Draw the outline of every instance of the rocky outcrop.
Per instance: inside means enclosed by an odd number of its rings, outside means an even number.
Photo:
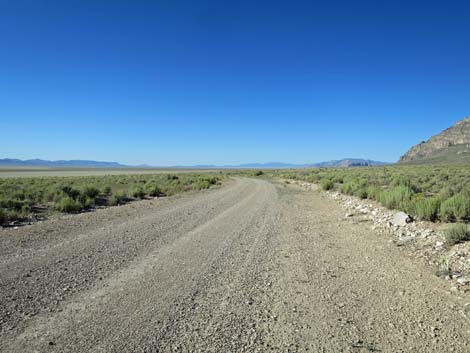
[[[399,163],[440,162],[454,162],[470,160],[470,117],[467,117],[441,133],[432,137],[427,141],[421,143],[413,147],[400,159]]]

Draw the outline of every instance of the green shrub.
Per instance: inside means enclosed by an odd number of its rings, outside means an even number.
[[[343,184],[340,189],[341,193],[343,193],[349,195],[353,195],[354,191],[356,188],[356,184],[352,182],[347,182]]]
[[[83,207],[81,203],[77,200],[75,200],[69,196],[65,196],[59,200],[54,206],[54,209],[60,212],[72,213],[79,212]]]
[[[21,209],[21,215],[23,216],[27,216],[30,212],[31,209],[29,205],[28,204],[24,204]]]
[[[155,180],[150,180],[145,184],[144,189],[146,193],[147,194],[154,197],[160,195],[162,192],[160,188]]]
[[[85,195],[87,198],[94,199],[100,194],[100,190],[96,187],[92,186],[87,186],[83,189],[82,194]]]
[[[465,224],[460,223],[452,225],[446,230],[445,235],[446,241],[451,245],[461,242],[465,240],[469,240],[470,235],[470,231],[469,227]]]
[[[425,198],[421,200],[416,202],[415,211],[417,216],[424,220],[432,221],[436,221],[438,219],[440,210],[441,202],[442,201],[440,197],[433,197],[429,198]]]
[[[109,195],[110,194],[112,190],[111,186],[108,185],[108,186],[103,187],[102,192],[102,194],[107,195]]]
[[[0,208],[0,225],[2,225],[7,224],[7,223],[9,220],[7,212],[3,209]]]
[[[208,180],[204,180],[200,181],[200,182],[196,184],[196,189],[199,190],[205,189],[209,189],[211,184],[210,183]]]
[[[444,200],[449,198],[453,196],[454,196],[454,191],[452,187],[450,186],[444,186],[439,192],[439,196]]]
[[[379,197],[379,200],[382,205],[390,209],[398,209],[403,206],[405,202],[410,200],[413,195],[413,190],[408,186],[401,185],[393,188],[389,190],[382,191]]]
[[[113,194],[112,194],[108,201],[108,205],[113,206],[119,205],[124,203],[127,201],[127,197],[126,193],[122,191],[119,191]]]
[[[256,171],[254,174],[254,176],[261,176],[265,173],[263,171],[259,170],[260,171]]]
[[[95,206],[95,198],[85,197],[85,199],[81,201],[80,201],[82,205],[82,208],[86,209],[91,208]]]
[[[470,216],[470,199],[468,196],[461,194],[452,197],[444,201],[441,205],[440,213],[443,220],[449,222],[459,220],[464,220]]]
[[[367,189],[367,198],[374,200],[378,200],[382,191],[382,190],[380,187],[376,186],[368,186]]]
[[[142,186],[140,185],[134,185],[131,187],[130,194],[131,196],[137,198],[144,198],[145,196],[145,192]]]
[[[366,199],[368,196],[368,192],[367,187],[363,186],[361,186],[355,190],[353,194],[358,197],[362,199]]]
[[[334,182],[330,179],[323,179],[321,182],[321,186],[323,190],[329,190],[333,189],[334,185]]]
[[[75,199],[80,196],[80,191],[76,189],[69,185],[66,185],[62,187],[62,192],[68,196],[70,198]]]

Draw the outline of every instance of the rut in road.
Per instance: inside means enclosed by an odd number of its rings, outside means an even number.
[[[49,222],[2,235],[1,282],[2,328],[1,350],[7,352],[185,352],[189,351],[204,352],[287,352],[302,351],[325,352],[420,352],[469,351],[469,321],[457,311],[470,298],[447,293],[445,283],[364,224],[355,224],[345,221],[340,207],[319,192],[307,192],[298,188],[255,179],[237,178],[231,184],[220,189],[168,199],[161,202],[146,201],[55,222],[52,232]]]

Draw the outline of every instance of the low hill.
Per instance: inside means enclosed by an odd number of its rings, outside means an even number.
[[[451,127],[423,142],[413,147],[400,159],[399,163],[406,164],[420,164],[465,163],[470,163],[470,116],[460,121],[459,121]]]

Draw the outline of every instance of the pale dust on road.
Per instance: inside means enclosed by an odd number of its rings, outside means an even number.
[[[160,201],[149,200],[34,225],[15,230],[0,231],[0,276],[1,352],[375,352],[468,352],[470,348],[470,321],[458,311],[470,299],[467,294],[449,293],[446,284],[417,260],[409,258],[386,237],[371,230],[369,224],[354,224],[344,219],[340,206],[319,191],[306,191],[291,185],[283,185],[260,179],[237,178],[222,188],[170,198]]]

